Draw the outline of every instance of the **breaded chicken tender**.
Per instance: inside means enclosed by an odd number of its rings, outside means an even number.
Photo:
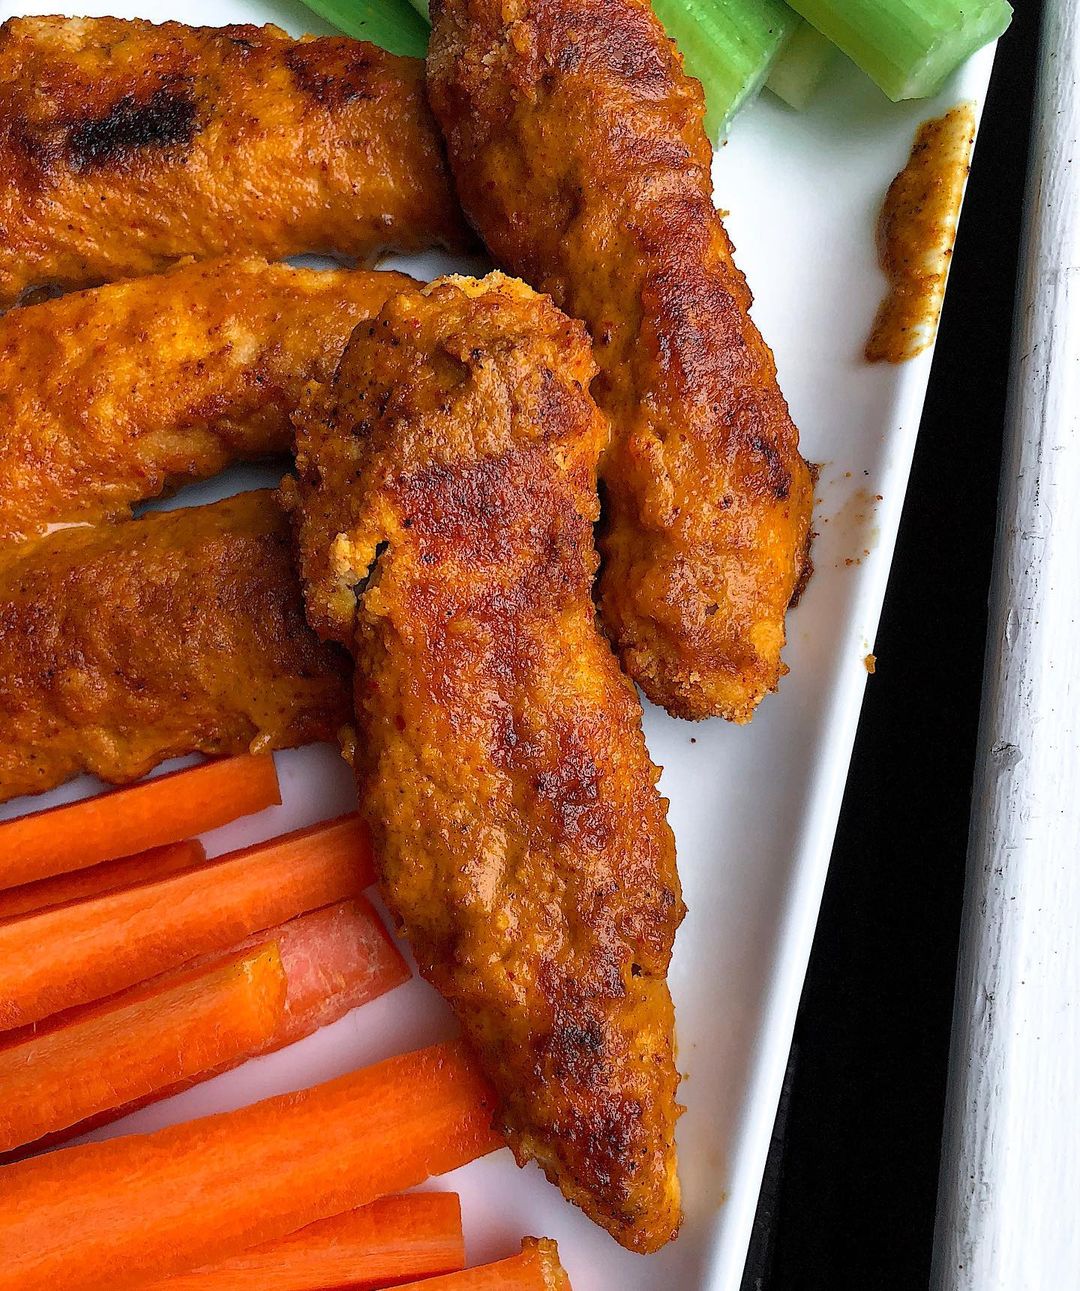
[[[104,527],[72,526],[7,552],[0,568],[0,801],[50,788],[85,770],[115,784],[135,779],[165,759],[186,753],[233,754],[332,740],[351,715],[347,657],[335,647],[320,643],[305,623],[289,528],[270,492],[258,490],[213,505],[151,514],[141,519]]]
[[[269,263],[257,257],[233,257],[179,267],[158,276],[108,285],[6,313],[0,322],[0,543],[41,533],[53,523],[123,518],[133,504],[190,480],[208,478],[232,462],[292,450],[291,417],[307,381],[330,376],[357,321],[376,314],[386,299],[414,283],[406,275],[364,271],[316,271]]]
[[[204,258],[241,250],[275,258],[318,251],[364,261],[385,249],[413,251],[436,245],[462,246],[465,230],[424,93],[424,64],[342,36],[293,40],[276,26],[199,27],[113,18],[12,17],[0,27],[0,308],[42,283],[75,288],[158,270],[185,256]]]
[[[501,1115],[519,1163],[534,1158],[565,1193],[627,1248],[654,1251],[674,1236],[681,1220],[674,1142],[677,1078],[673,1057],[673,1010],[666,979],[674,934],[683,912],[667,810],[642,735],[640,705],[596,623],[590,588],[595,570],[596,463],[609,431],[586,390],[595,370],[584,330],[527,287],[496,274],[485,280],[452,279],[397,297],[355,333],[330,387],[316,391],[298,419],[298,483],[284,486],[299,520],[301,569],[310,620],[322,634],[349,645],[356,661],[354,763],[362,811],[372,827],[384,893],[427,977],[452,1004],[501,1099]]]
[[[464,208],[497,260],[589,326],[601,372],[593,393],[614,424],[613,441],[601,465],[604,505],[600,601],[604,622],[628,671],[650,698],[679,717],[749,720],[757,704],[780,680],[785,613],[806,562],[813,489],[769,350],[748,315],[751,297],[712,199],[712,151],[703,128],[703,94],[645,0],[432,0],[433,29],[427,82]]]

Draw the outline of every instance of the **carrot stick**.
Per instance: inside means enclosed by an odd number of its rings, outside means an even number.
[[[465,1259],[459,1199],[455,1193],[428,1192],[385,1197],[365,1207],[312,1224],[287,1238],[257,1247],[216,1265],[150,1285],[144,1291],[338,1291],[339,1287],[357,1291],[395,1286],[405,1279],[428,1277],[462,1269]]]
[[[6,919],[134,886],[139,883],[160,879],[177,872],[195,867],[205,861],[205,850],[199,840],[185,840],[114,861],[102,863],[86,869],[39,880],[0,892],[0,920]]]
[[[492,1125],[494,1098],[461,1041],[402,1055],[310,1089],[272,1098],[249,1107],[154,1132],[63,1149],[0,1169],[0,1291],[55,1287],[70,1291],[118,1291],[220,1261],[464,1164],[503,1145]]]
[[[0,1051],[0,1151],[8,1151],[108,1110],[189,1080],[203,1072],[233,1065],[265,1047],[281,1025],[285,1009],[286,977],[276,945],[270,945],[161,988],[131,1003],[124,999],[77,1022]]]
[[[448,1275],[400,1285],[398,1291],[455,1291],[571,1291],[569,1280],[559,1260],[557,1244],[551,1239],[523,1238],[521,1254],[496,1263],[452,1273]]]
[[[0,1036],[0,1161],[17,1149],[52,1147],[230,1069],[252,1057],[270,1053],[295,1042],[409,979],[410,971],[370,903],[362,897],[307,914],[252,937],[223,957],[220,953],[105,1000]],[[282,997],[268,1028],[254,1029],[259,980],[272,975],[248,973],[247,995],[228,978],[269,953],[274,961]]]
[[[410,979],[410,970],[371,904],[363,896],[304,915],[249,939],[250,944],[273,941],[279,948],[288,983],[284,1014],[270,1042],[259,1052],[269,1052],[298,1041]]]
[[[0,825],[0,888],[16,886],[179,841],[281,802],[272,754],[215,760],[62,806],[20,817]]]
[[[139,887],[36,913],[0,925],[0,1029],[20,1027],[61,1011],[112,994],[206,954],[233,946],[246,936],[301,913],[354,896],[374,879],[367,831],[354,815],[229,854],[206,866]]]

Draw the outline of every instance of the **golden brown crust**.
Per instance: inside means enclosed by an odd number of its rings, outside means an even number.
[[[166,758],[193,752],[220,754],[290,746],[333,738],[349,717],[348,660],[334,648],[320,644],[305,624],[288,525],[268,491],[243,494],[209,506],[159,513],[115,526],[64,528],[5,557],[0,571],[0,800],[48,789],[85,770],[117,784],[138,777]]]
[[[497,1089],[518,1160],[535,1158],[570,1198],[632,1250],[654,1250],[675,1235],[680,1215],[673,1135],[676,1112],[672,1006],[665,977],[682,906],[666,809],[642,736],[640,704],[596,625],[591,595],[596,461],[609,432],[586,390],[595,369],[583,329],[521,284],[494,274],[480,283],[453,279],[391,300],[377,319],[356,329],[330,390],[316,392],[298,422],[299,489],[288,489],[299,515],[302,568],[309,615],[320,630],[350,643],[357,662],[355,767],[363,810],[373,828],[386,898],[404,926],[423,972],[453,1004]]]
[[[427,80],[465,210],[497,258],[590,327],[601,372],[593,392],[615,425],[612,445],[602,465],[605,523],[601,539],[601,604],[605,623],[629,671],[650,698],[682,717],[724,716],[743,722],[780,678],[785,615],[806,547],[813,490],[769,351],[747,314],[751,299],[712,199],[710,146],[704,132],[701,87],[689,77],[646,0],[435,0]]]
[[[308,379],[328,379],[356,322],[376,313],[390,295],[414,284],[406,275],[363,271],[321,272],[268,263],[257,257],[232,257],[178,267],[160,276],[118,283],[9,312],[0,319],[0,543],[41,533],[51,523],[121,518],[134,503],[189,480],[207,478],[233,461],[286,452],[292,447],[291,417]]]
[[[365,260],[384,248],[419,250],[435,244],[462,245],[464,229],[424,94],[423,64],[341,36],[293,41],[279,28],[236,25],[216,28],[104,18],[11,18],[0,27],[0,307],[14,302],[25,289],[44,283],[83,286],[160,269],[178,258],[249,250],[273,259],[314,250]]]

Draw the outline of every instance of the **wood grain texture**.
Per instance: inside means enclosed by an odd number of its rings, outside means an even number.
[[[1080,569],[1080,301],[1076,286],[1080,270],[1080,17],[1071,0],[1054,0],[1046,9],[1028,201],[1028,228],[1002,485],[979,755],[976,777],[932,1286],[950,1291],[1038,1291],[1077,1286],[1080,1255],[1076,1205],[1080,1190],[1080,867],[1080,799],[1075,782],[1080,763]]]

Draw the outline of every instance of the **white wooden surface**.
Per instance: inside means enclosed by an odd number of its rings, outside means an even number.
[[[1044,29],[1010,416],[1007,428],[978,767],[976,779],[939,1203],[933,1286],[944,1291],[1073,1291],[1080,1286],[1080,588],[1080,17],[1075,0],[1048,0]]]

